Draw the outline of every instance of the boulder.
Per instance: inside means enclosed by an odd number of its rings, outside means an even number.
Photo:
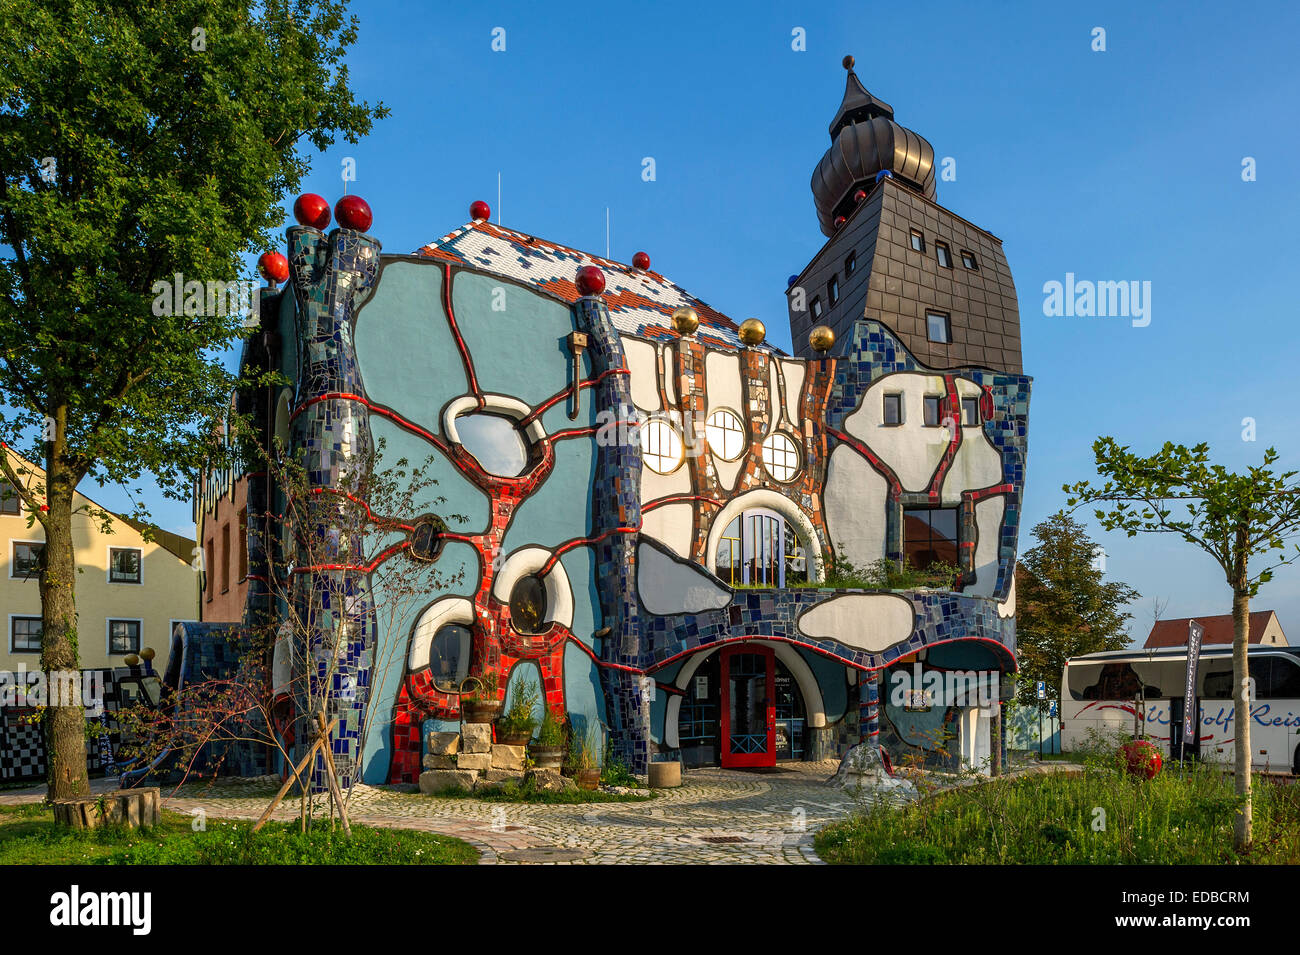
[[[452,769],[463,768],[458,766],[457,759],[447,755],[427,754],[423,757],[422,764],[424,769],[432,770],[439,769]]]
[[[461,738],[458,732],[430,732],[428,738],[427,753],[431,755],[449,756],[456,754],[459,750]]]
[[[563,776],[559,771],[552,769],[538,769],[529,773],[526,778],[532,780],[536,789],[541,792],[563,792],[577,789],[576,783],[570,778]]]
[[[507,770],[521,772],[523,771],[527,751],[524,745],[492,744],[491,749],[491,765],[493,769]]]
[[[494,785],[512,781],[518,782],[523,780],[524,776],[523,771],[515,771],[499,769],[487,769],[482,775],[482,781],[487,784]]]
[[[421,793],[428,795],[455,788],[472,789],[478,775],[477,772],[466,770],[456,770],[436,769],[423,772],[420,777],[419,784]]]
[[[467,753],[489,753],[492,748],[492,728],[490,723],[467,723],[462,725],[460,751]]]
[[[915,786],[907,779],[891,775],[886,768],[880,754],[879,745],[873,742],[856,744],[845,754],[837,771],[829,782],[833,785],[855,790],[864,789],[896,793],[900,795],[916,795]]]
[[[492,763],[492,757],[490,753],[460,753],[457,758],[457,768],[469,770],[483,771],[490,770]]]

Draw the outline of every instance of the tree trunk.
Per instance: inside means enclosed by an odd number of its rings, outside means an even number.
[[[55,693],[73,685],[79,690],[82,685],[78,654],[75,595],[76,567],[70,520],[77,477],[62,459],[65,408],[57,411],[55,441],[47,445],[45,545],[40,580],[43,628],[41,664],[50,698],[44,713],[43,728],[46,747],[48,798],[52,800],[67,800],[89,795],[86,755],[85,718],[79,694]],[[60,670],[65,674],[61,680],[57,674]]]
[[[1251,766],[1252,762],[1249,680],[1248,641],[1249,594],[1245,586],[1245,574],[1239,573],[1234,587],[1233,606],[1234,640],[1233,649],[1234,689],[1233,693],[1234,711],[1234,764],[1236,793],[1245,800],[1234,821],[1234,846],[1240,853],[1248,850],[1252,840]]]

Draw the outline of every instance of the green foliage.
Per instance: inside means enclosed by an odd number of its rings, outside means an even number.
[[[1037,706],[1033,683],[1042,679],[1051,690],[1048,696],[1060,696],[1060,682],[1065,662],[1072,657],[1093,652],[1121,649],[1128,644],[1127,624],[1132,615],[1123,608],[1140,595],[1126,583],[1106,580],[1096,558],[1098,546],[1089,536],[1085,527],[1063,511],[1034,526],[1032,533],[1038,544],[1023,553],[1017,572],[1016,638],[1020,672],[1020,700],[1024,706]]]
[[[915,568],[908,558],[900,562],[883,557],[862,568],[840,555],[836,555],[827,566],[825,582],[807,585],[822,588],[888,590],[905,590],[921,588],[952,589],[960,575],[960,570],[957,566],[941,562],[934,562],[923,569]]]
[[[581,736],[576,733],[570,733],[570,749],[567,760],[568,768],[574,771],[595,769],[600,767],[601,755],[603,747],[603,737],[599,725],[593,721],[589,721],[585,733]]]
[[[387,109],[354,100],[343,56],[357,37],[356,21],[337,0],[269,0],[183,0],[171,3],[6,1],[0,21],[0,234],[0,389],[8,407],[0,415],[0,431],[12,445],[21,432],[30,436],[28,457],[43,457],[40,427],[47,413],[56,421],[56,455],[74,478],[127,483],[150,471],[167,493],[184,500],[206,452],[207,421],[227,404],[232,380],[217,359],[245,331],[231,314],[153,315],[157,281],[233,281],[239,277],[242,256],[271,246],[270,231],[283,220],[282,197],[297,190],[310,165],[303,146],[324,150],[340,137],[355,143]]]
[[[567,722],[563,713],[557,709],[546,707],[535,744],[540,748],[553,749],[561,749],[565,747]]]
[[[509,735],[521,735],[526,732],[530,733],[537,724],[534,711],[541,698],[539,686],[534,680],[527,680],[519,683],[516,687],[511,705],[497,721],[498,729]]]
[[[1185,771],[1170,767],[1149,782],[1119,773],[1112,750],[1106,759],[1091,764],[1080,774],[1037,775],[957,787],[903,807],[877,801],[845,821],[821,829],[814,840],[818,853],[829,862],[845,864],[1224,864],[1238,862],[1295,864],[1300,861],[1300,788],[1276,784],[1258,786],[1255,801],[1256,842],[1244,858],[1234,851],[1231,815],[1243,798],[1234,793],[1232,780],[1213,768],[1195,764]]]
[[[623,761],[608,752],[600,781],[602,785],[632,788],[637,788],[641,785],[636,777]]]
[[[1146,458],[1135,454],[1109,437],[1099,438],[1093,445],[1099,474],[1107,479],[1100,488],[1086,481],[1064,486],[1071,506],[1096,503],[1107,505],[1094,511],[1105,530],[1123,530],[1130,538],[1140,533],[1174,533],[1209,554],[1220,566],[1234,592],[1253,597],[1277,567],[1293,562],[1300,552],[1288,553],[1286,542],[1300,530],[1300,490],[1295,471],[1276,473],[1270,468],[1280,457],[1273,447],[1265,451],[1263,465],[1238,474],[1209,461],[1209,445],[1202,443],[1191,448],[1167,442],[1157,453]],[[1252,573],[1248,566],[1251,558],[1269,558],[1272,562]]]
[[[384,865],[475,864],[479,852],[459,839],[413,830],[352,826],[352,839],[345,839],[341,830],[319,821],[304,834],[297,823],[269,822],[259,833],[253,833],[248,822],[209,821],[206,831],[193,832],[191,817],[165,811],[161,825],[143,830],[111,826],[79,832],[54,824],[49,808],[37,803],[36,807],[0,807],[0,864],[215,865]]]

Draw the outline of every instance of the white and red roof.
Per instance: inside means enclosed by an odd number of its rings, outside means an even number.
[[[574,280],[579,267],[594,265],[604,273],[607,288],[602,296],[615,326],[620,332],[650,339],[678,339],[669,317],[676,308],[688,305],[697,311],[701,323],[695,336],[706,345],[735,349],[741,347],[736,323],[653,270],[642,270],[503,227],[486,220],[476,220],[417,250],[416,255],[468,266],[532,286],[544,293],[573,304],[580,296]]]

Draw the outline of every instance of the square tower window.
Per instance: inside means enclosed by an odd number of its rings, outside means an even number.
[[[940,427],[942,417],[941,410],[942,397],[935,395],[926,395],[923,399],[923,424],[927,427]]]
[[[844,267],[846,278],[853,274],[856,267],[856,253],[851,251],[846,258],[844,262]]]
[[[924,253],[925,249],[924,237],[921,231],[914,229],[910,231],[910,240],[911,248],[915,251]]]
[[[978,270],[975,254],[963,249],[960,254],[965,268],[972,270]]]
[[[823,308],[822,303],[819,297],[814,297],[811,303],[810,309],[813,319],[820,319],[823,313]]]
[[[948,246],[944,243],[936,241],[935,245],[937,261],[941,267],[951,269],[952,267],[952,262]]]
[[[966,427],[973,427],[978,426],[980,422],[979,399],[975,397],[965,397],[961,399],[962,417],[962,424]]]
[[[827,293],[829,305],[834,306],[838,300],[839,294],[838,277],[833,275],[830,279],[827,285]]]

